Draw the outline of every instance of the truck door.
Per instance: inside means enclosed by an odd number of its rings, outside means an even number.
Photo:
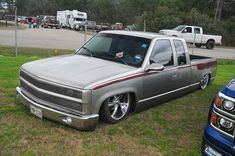
[[[183,88],[189,85],[190,85],[191,81],[191,68],[190,59],[188,55],[186,55],[185,48],[186,44],[185,47],[183,43],[181,40],[174,39],[173,41],[175,49],[177,56],[177,62],[178,64],[176,78],[176,84],[177,89]]]
[[[182,30],[181,37],[185,39],[186,42],[193,43],[194,36],[193,33],[192,27],[186,27]]]
[[[144,99],[155,99],[155,97],[160,96],[158,95],[164,94],[175,89],[174,81],[175,77],[175,62],[174,58],[175,58],[170,40],[166,39],[160,39],[156,41],[150,57],[149,64],[156,63],[156,64],[160,64],[164,66],[164,70],[159,72],[150,71],[146,72],[146,76],[143,77],[143,95]]]

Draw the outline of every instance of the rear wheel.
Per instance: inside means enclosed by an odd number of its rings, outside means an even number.
[[[130,109],[131,101],[131,97],[129,93],[125,93],[123,94],[118,94],[108,98],[109,99],[106,99],[101,108],[100,112],[100,116],[102,120],[108,123],[116,123],[124,119],[127,115]]]
[[[213,49],[215,45],[215,41],[211,40],[209,40],[208,42],[207,40],[206,47],[208,49]]]
[[[207,86],[208,86],[210,77],[209,74],[205,74],[202,78],[200,84],[200,89],[204,90]]]

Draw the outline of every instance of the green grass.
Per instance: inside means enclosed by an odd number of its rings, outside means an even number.
[[[201,140],[203,133],[203,129],[206,123],[207,115],[212,98],[217,94],[218,90],[226,84],[229,80],[235,76],[235,61],[221,60],[219,62],[216,80],[204,91],[199,90],[185,96],[160,105],[137,114],[132,115],[123,121],[117,124],[111,125],[100,122],[97,128],[94,132],[83,132],[46,120],[40,120],[29,113],[29,110],[16,99],[15,88],[18,84],[18,72],[21,65],[26,62],[39,59],[50,56],[71,53],[73,51],[58,51],[47,49],[39,49],[21,48],[19,57],[14,57],[14,49],[7,47],[0,47],[0,140],[0,155],[27,155],[31,156],[36,155],[170,155],[200,155]]]

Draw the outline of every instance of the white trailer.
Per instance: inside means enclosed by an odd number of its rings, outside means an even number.
[[[60,26],[64,28],[65,27],[69,27],[70,26],[69,23],[69,19],[71,12],[70,10],[65,10],[63,11],[57,11],[57,19],[59,22]]]
[[[61,27],[67,27],[69,28],[78,30],[83,26],[87,19],[87,13],[75,10],[71,11],[69,10],[66,10],[62,11],[57,11],[57,20],[58,20]]]
[[[87,13],[75,10],[71,11],[70,13],[69,20],[68,18],[70,28],[73,29],[79,30],[84,23],[86,22],[87,18]]]

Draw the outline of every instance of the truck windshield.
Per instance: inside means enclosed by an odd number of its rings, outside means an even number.
[[[179,25],[181,26],[178,26],[172,30],[180,31],[186,27],[183,25]]]
[[[56,17],[54,16],[47,16],[47,19],[50,20],[56,20]]]
[[[149,39],[131,36],[124,35],[110,34],[100,33],[93,38],[88,42],[81,48],[79,50],[77,53],[79,55],[85,55],[99,58],[115,62],[124,64],[135,67],[141,67],[150,44],[151,40]]]
[[[73,20],[78,21],[85,21],[85,19],[80,18],[76,18]]]

